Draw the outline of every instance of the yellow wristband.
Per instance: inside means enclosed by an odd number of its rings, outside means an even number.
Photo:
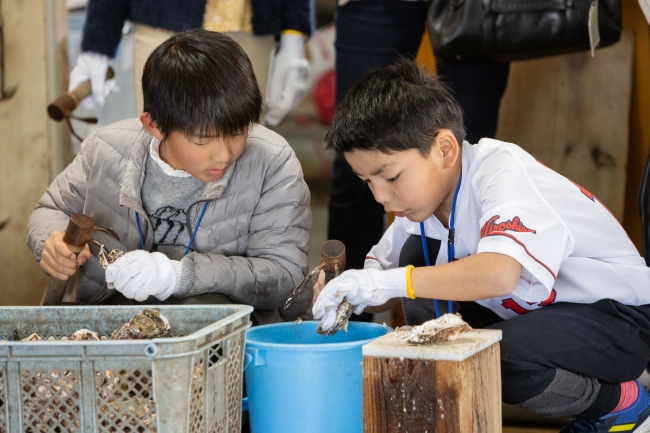
[[[410,299],[414,299],[416,298],[412,285],[412,278],[411,274],[414,267],[413,265],[408,265],[406,271],[406,281],[407,285],[406,289],[407,295]]]
[[[291,29],[286,29],[281,32],[281,35],[290,35],[305,36],[305,34],[303,32]]]

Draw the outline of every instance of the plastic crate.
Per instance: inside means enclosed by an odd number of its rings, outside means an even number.
[[[77,330],[87,328],[109,337],[114,330],[143,310],[142,306],[62,307],[16,307],[0,308],[0,394],[0,433],[76,433],[80,432],[127,433],[214,433],[239,432],[241,423],[242,367],[245,333],[250,324],[251,307],[237,305],[213,306],[160,306],[161,313],[170,321],[170,337],[149,340],[59,341],[61,336],[68,336]],[[21,342],[17,341],[35,332],[44,338],[55,337],[56,341]]]

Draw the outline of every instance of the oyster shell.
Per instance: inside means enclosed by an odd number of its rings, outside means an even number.
[[[161,314],[159,309],[145,309],[139,314],[135,316],[117,330],[112,333],[113,340],[132,339],[149,339],[167,336],[170,328],[169,321]]]
[[[453,314],[447,314],[443,315],[437,319],[431,320],[407,330],[401,332],[408,332],[407,339],[408,343],[416,345],[447,341],[452,341],[456,339],[460,333],[466,332],[472,329],[462,318],[459,313]]]
[[[38,341],[42,341],[42,338],[36,333],[34,333],[29,336],[21,340],[21,341],[25,342]]]
[[[350,317],[354,311],[356,307],[352,305],[345,298],[337,309],[336,316],[335,324],[330,328],[326,330],[322,330],[322,323],[318,325],[317,332],[322,335],[329,336],[336,334],[342,329],[347,333],[347,328]]]
[[[109,252],[105,249],[103,245],[102,245],[98,254],[99,260],[100,265],[105,269],[119,258],[126,254],[123,251],[114,249]]]
[[[90,341],[94,340],[99,341],[100,339],[98,333],[87,329],[82,329],[77,331],[70,336],[69,341]]]

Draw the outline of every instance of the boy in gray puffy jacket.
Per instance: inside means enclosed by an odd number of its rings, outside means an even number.
[[[278,310],[307,270],[311,222],[310,197],[297,156],[282,137],[258,124],[263,102],[248,58],[241,48],[228,36],[203,30],[192,30],[173,36],[155,50],[146,62],[143,75],[144,112],[139,119],[130,119],[102,128],[83,142],[78,156],[52,183],[30,216],[27,242],[43,270],[53,277],[65,280],[77,272],[79,277],[72,297],[75,302],[88,304],[145,302],[186,303],[239,303],[251,305],[256,309],[253,319],[258,323],[282,320]],[[98,231],[94,236],[109,249],[115,248],[128,252],[104,271],[88,248],[75,256],[61,239],[71,214],[85,213],[99,226],[111,228],[119,235],[121,243]],[[309,289],[282,316],[288,321],[305,313],[312,297]]]

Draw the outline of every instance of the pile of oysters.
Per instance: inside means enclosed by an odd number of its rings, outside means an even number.
[[[170,327],[168,319],[163,316],[159,309],[145,309],[125,323],[112,333],[111,338],[115,340],[150,339],[164,337],[168,335]],[[98,333],[88,329],[82,329],[77,331],[70,336],[61,337],[61,341],[90,341],[109,340],[105,335],[100,337]],[[20,341],[43,341],[42,337],[35,333]],[[56,337],[49,337],[48,340],[56,340]]]

